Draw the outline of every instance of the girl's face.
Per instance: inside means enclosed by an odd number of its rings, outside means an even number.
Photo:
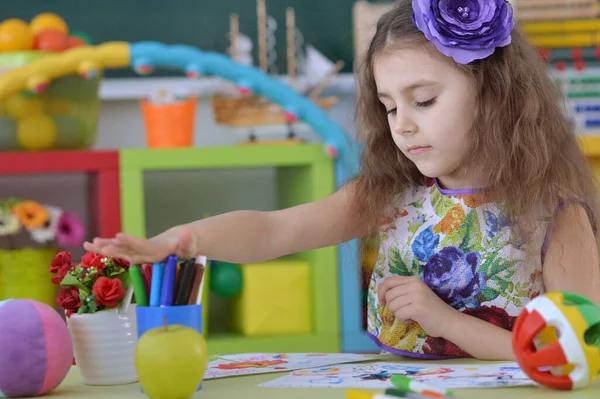
[[[468,133],[473,121],[475,102],[475,90],[472,79],[450,62],[423,49],[416,48],[383,52],[374,59],[374,75],[379,97],[387,112],[389,124],[394,142],[406,157],[414,163],[423,175],[433,178],[437,178],[444,187],[450,189],[467,188],[476,183],[467,177],[461,163],[469,147]]]

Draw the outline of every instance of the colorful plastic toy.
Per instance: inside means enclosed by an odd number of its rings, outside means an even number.
[[[532,379],[540,384],[554,389],[571,390],[582,388],[595,380],[600,373],[600,308],[583,296],[568,292],[550,292],[535,298],[529,302],[517,319],[513,332],[513,348],[517,361],[524,372]]]

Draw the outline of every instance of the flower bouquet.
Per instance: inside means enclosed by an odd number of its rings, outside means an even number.
[[[79,264],[72,264],[72,255],[68,252],[59,252],[52,262],[49,270],[52,275],[51,281],[61,287],[56,300],[59,306],[65,310],[67,318],[73,314],[94,313],[101,310],[117,308],[125,297],[130,284],[128,270],[129,262],[116,258],[105,257],[92,252],[86,252]]]
[[[73,263],[71,254],[65,251],[57,254],[51,263],[49,271],[52,275],[51,281],[60,287],[56,302],[65,312],[66,320],[72,339],[76,364],[79,368],[84,383],[90,385],[115,385],[136,382],[137,378],[134,359],[135,349],[137,342],[137,326],[135,305],[131,304],[132,292],[129,277],[129,262],[118,258],[107,257],[91,252],[86,252],[79,263]]]
[[[40,204],[39,202],[17,198],[10,198],[0,201],[0,237],[7,237],[9,249],[14,249],[14,239],[20,232],[26,232],[33,241],[39,244],[62,247],[78,247],[84,240],[85,229],[79,218],[74,214],[54,206]]]
[[[10,298],[27,298],[39,301],[54,307],[57,291],[57,287],[49,282],[48,275],[48,265],[62,247],[77,247],[81,245],[84,239],[85,229],[79,218],[74,214],[57,207],[43,204],[30,200],[12,197],[7,199],[0,200],[0,300]]]

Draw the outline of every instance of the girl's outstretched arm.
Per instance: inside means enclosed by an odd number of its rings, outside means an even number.
[[[192,231],[196,242],[195,247],[210,259],[222,260],[238,263],[259,262],[307,250],[316,249],[338,244],[366,234],[362,224],[357,216],[352,214],[351,207],[353,186],[346,186],[328,197],[292,207],[269,212],[253,211],[236,211],[197,221],[187,225]]]
[[[85,249],[108,256],[113,256],[126,259],[133,263],[151,263],[160,261],[170,254],[185,258],[202,254],[210,259],[235,263],[251,263],[272,259],[293,253],[335,245],[366,234],[365,224],[352,212],[353,186],[348,185],[326,198],[289,208],[270,212],[245,210],[231,212],[173,227],[149,239],[120,234],[113,238],[96,238],[92,241],[84,244]]]

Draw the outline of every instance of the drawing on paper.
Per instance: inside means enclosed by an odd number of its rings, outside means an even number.
[[[204,379],[211,379],[235,376],[290,371],[303,369],[324,368],[328,366],[354,362],[372,360],[372,356],[357,354],[338,354],[316,353],[275,353],[271,354],[261,353],[246,354],[217,356],[210,357]]]
[[[535,384],[520,369],[515,363],[506,363],[491,365],[473,365],[413,364],[409,365],[397,363],[380,362],[363,364],[351,364],[337,365],[333,367],[319,367],[311,369],[297,370],[289,374],[259,385],[265,387],[291,387],[295,388],[306,387],[331,387],[381,389],[393,387],[390,381],[392,375],[406,375],[416,380],[444,388],[477,388],[528,385]]]

